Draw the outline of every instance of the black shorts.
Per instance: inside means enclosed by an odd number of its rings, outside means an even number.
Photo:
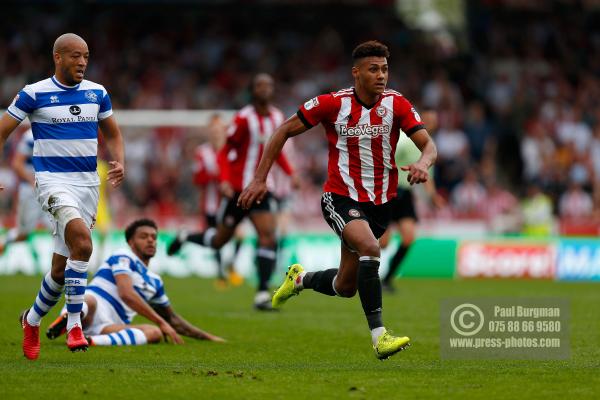
[[[217,225],[217,215],[215,214],[206,214],[205,217],[206,223],[208,227],[210,227],[215,228]]]
[[[370,202],[358,202],[348,197],[329,192],[324,192],[321,199],[321,204],[323,215],[327,223],[343,241],[342,232],[346,225],[352,220],[361,219],[367,221],[375,237],[380,238],[386,230],[390,220],[391,201],[380,205],[376,205]]]
[[[409,218],[418,221],[417,215],[415,209],[413,195],[411,190],[404,188],[398,187],[397,192],[397,196],[389,202],[393,204],[393,206],[391,209],[391,221],[399,221],[400,219]]]
[[[249,214],[255,212],[268,212],[275,213],[277,210],[276,202],[269,191],[259,205],[256,202],[250,209],[245,210],[237,206],[238,199],[241,192],[236,192],[232,198],[223,198],[220,205],[217,216],[217,222],[222,223],[226,226],[232,228],[236,226]]]

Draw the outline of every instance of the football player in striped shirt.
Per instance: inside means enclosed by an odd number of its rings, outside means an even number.
[[[385,45],[376,41],[368,41],[354,48],[352,73],[354,80],[354,87],[318,96],[308,101],[274,133],[266,147],[254,178],[239,197],[239,204],[246,209],[261,200],[267,191],[266,177],[274,161],[281,151],[287,139],[302,133],[320,123],[324,125],[329,145],[328,175],[321,202],[323,214],[327,222],[341,239],[341,259],[339,267],[315,272],[306,272],[300,264],[290,266],[284,282],[273,296],[273,307],[279,307],[289,298],[307,288],[331,296],[352,297],[358,292],[371,334],[372,343],[377,358],[385,359],[409,345],[410,338],[393,336],[385,329],[382,319],[382,289],[378,271],[380,260],[380,247],[378,239],[386,230],[394,202],[390,202],[396,195],[398,172],[394,158],[397,143],[402,130],[414,142],[422,154],[416,162],[400,167],[408,173],[407,179],[411,185],[427,181],[429,169],[436,159],[437,151],[417,112],[408,100],[396,91],[387,89],[389,51]]]
[[[141,219],[133,222],[125,229],[125,237],[129,248],[116,251],[100,266],[86,291],[82,313],[84,333],[92,346],[107,346],[140,345],[159,342],[163,336],[170,339],[176,344],[183,344],[182,335],[197,339],[223,342],[223,339],[201,330],[185,320],[174,311],[166,294],[163,282],[160,276],[149,269],[149,263],[156,253],[157,233],[157,225],[153,220]],[[45,334],[52,340],[65,332],[67,323],[66,309],[62,314],[51,325]],[[130,324],[138,313],[156,324]]]
[[[238,197],[244,187],[251,181],[264,149],[265,144],[276,128],[280,126],[284,119],[282,112],[271,104],[274,93],[274,80],[270,75],[262,73],[255,76],[252,81],[252,103],[241,109],[235,116],[228,130],[225,144],[219,152],[218,159],[221,180],[220,189],[223,196],[217,217],[217,227],[190,234],[181,231],[168,247],[167,254],[172,255],[178,252],[185,242],[190,242],[216,249],[222,248],[233,236],[238,225],[245,217],[249,217],[257,233],[258,248],[256,252],[256,264],[258,272],[258,286],[254,301],[254,305],[257,310],[272,311],[271,295],[268,291],[268,284],[275,267],[277,257],[276,222],[277,204],[271,193],[273,184],[272,177],[268,179],[269,191],[263,202],[258,202],[245,210],[238,207]],[[292,168],[284,154],[280,154],[275,160],[285,173],[292,178],[295,186],[297,181]]]
[[[124,153],[122,136],[113,115],[110,97],[102,85],[83,79],[88,62],[89,52],[86,42],[76,34],[66,33],[57,38],[52,49],[56,73],[52,77],[26,86],[21,90],[0,120],[0,148],[10,134],[25,118],[29,118],[34,139],[32,160],[35,172],[35,189],[37,198],[43,210],[52,215],[55,229],[53,254],[51,270],[44,278],[41,287],[31,308],[22,313],[21,320],[24,335],[23,352],[28,359],[37,359],[40,351],[39,328],[41,320],[58,301],[64,289],[68,313],[67,334],[67,346],[71,351],[86,350],[88,345],[82,331],[80,317],[87,280],[87,269],[92,250],[91,230],[94,224],[97,211],[99,179],[97,169],[98,128],[102,131],[108,149],[113,159],[108,175],[109,182],[115,187],[119,186],[124,178]]]

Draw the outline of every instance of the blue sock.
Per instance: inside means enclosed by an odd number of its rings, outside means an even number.
[[[80,313],[81,313],[83,304],[85,291],[87,284],[87,272],[88,262],[68,259],[66,268],[65,269],[65,293],[66,305],[68,316],[67,331],[77,324],[81,327]]]
[[[41,320],[58,301],[62,295],[63,287],[52,279],[50,271],[48,272],[43,279],[41,287],[37,295],[36,299],[28,313],[27,318],[27,322],[31,325],[36,326],[40,325]]]
[[[144,333],[140,329],[134,328],[129,328],[109,334],[97,335],[91,336],[92,343],[96,346],[113,346],[136,345],[143,345],[147,343],[147,339]]]

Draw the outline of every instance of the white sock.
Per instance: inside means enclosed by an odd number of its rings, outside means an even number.
[[[129,328],[109,334],[97,335],[91,336],[91,340],[95,346],[112,346],[135,345],[143,345],[147,343],[147,339],[144,333],[140,329],[134,328]]]
[[[301,272],[294,282],[294,287],[297,289],[303,290],[304,288],[303,284],[303,280],[306,274],[306,271],[302,271],[304,272]]]
[[[377,341],[380,336],[386,331],[385,327],[379,327],[371,330],[372,341],[374,346],[377,344]]]

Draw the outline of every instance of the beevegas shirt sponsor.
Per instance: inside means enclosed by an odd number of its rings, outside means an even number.
[[[361,102],[352,87],[340,91],[322,95],[309,100],[301,106],[297,114],[308,129],[320,123],[324,126],[329,146],[328,177],[324,187],[324,192],[330,192],[349,197],[356,201],[383,204],[397,195],[398,171],[394,157],[401,130],[408,136],[425,127],[419,115],[411,103],[399,93],[389,89],[385,90],[375,104],[367,105]]]
[[[97,162],[98,122],[112,115],[112,107],[109,95],[103,86],[84,79],[80,84],[70,87],[60,84],[54,76],[33,84],[25,86],[17,95],[7,111],[14,118],[21,122],[29,116],[34,140],[32,163],[34,167],[36,180],[40,184],[68,184],[78,186],[99,186],[99,178],[96,170]]]
[[[159,275],[149,270],[135,254],[130,249],[124,249],[116,252],[103,263],[99,268],[87,288],[87,292],[92,292],[101,298],[107,301],[110,306],[112,306],[121,319],[123,323],[130,323],[137,313],[133,310],[120,298],[116,283],[115,276],[121,274],[126,274],[130,276],[135,290],[148,304],[153,305],[166,306],[170,303],[168,298],[165,293],[163,281]]]

